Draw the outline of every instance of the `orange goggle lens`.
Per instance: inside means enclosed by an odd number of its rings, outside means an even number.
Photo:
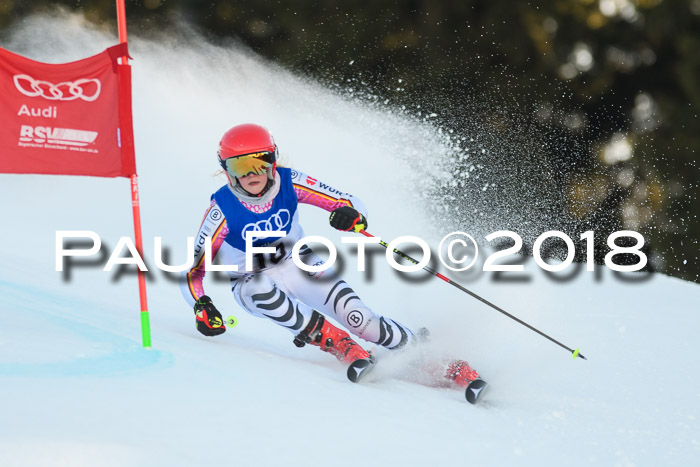
[[[222,164],[230,175],[236,178],[240,178],[253,174],[258,175],[267,173],[267,170],[272,167],[276,159],[274,152],[264,151],[230,158],[225,160]]]

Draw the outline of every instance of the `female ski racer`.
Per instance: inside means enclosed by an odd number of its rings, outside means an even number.
[[[205,336],[216,336],[225,332],[226,328],[221,315],[203,289],[205,270],[206,241],[211,241],[211,263],[218,254],[225,266],[237,265],[238,272],[229,272],[233,295],[240,306],[253,315],[269,319],[293,332],[296,346],[314,345],[352,367],[356,361],[358,371],[367,368],[371,359],[370,354],[352,339],[346,331],[334,326],[325,316],[331,316],[356,336],[391,350],[401,349],[415,339],[413,332],[403,324],[373,312],[332,268],[316,273],[309,273],[296,266],[291,256],[292,248],[304,235],[299,219],[298,203],[310,204],[331,212],[330,225],[341,231],[359,231],[367,227],[367,211],[359,200],[298,171],[276,166],[278,149],[269,130],[255,124],[240,124],[226,131],[219,144],[218,159],[229,181],[212,196],[197,236],[194,267],[182,276],[181,286],[183,294],[194,310],[197,330]],[[252,264],[246,269],[246,232],[284,231],[286,236],[279,238],[254,238],[253,246],[274,247],[274,253],[256,253]],[[455,361],[440,375],[465,387],[479,376],[465,361]],[[323,264],[322,260],[305,245],[300,250],[300,258],[308,265]],[[348,377],[354,381],[352,374],[348,370]]]
[[[402,324],[374,313],[332,268],[313,274],[296,267],[291,257],[292,248],[304,235],[299,219],[298,203],[311,204],[331,212],[330,224],[343,232],[367,227],[366,210],[359,200],[298,171],[276,165],[278,149],[269,130],[255,124],[242,124],[229,129],[221,139],[218,152],[219,161],[229,181],[214,194],[198,233],[194,267],[184,275],[181,282],[183,294],[195,312],[197,330],[206,336],[216,336],[226,331],[221,315],[203,289],[205,254],[204,241],[211,241],[211,260],[218,255],[223,265],[236,265],[239,272],[229,272],[233,294],[240,306],[255,316],[267,318],[291,331],[296,345],[312,344],[333,355],[346,364],[369,358],[369,354],[344,331],[333,325],[325,316],[331,316],[355,335],[367,341],[392,349],[403,348],[413,337],[413,332]],[[250,231],[284,231],[287,236],[280,238],[255,238],[251,245],[274,247],[275,253],[255,254],[251,270],[245,270],[245,234]],[[300,251],[300,257],[306,265],[323,264],[322,260],[305,245]]]

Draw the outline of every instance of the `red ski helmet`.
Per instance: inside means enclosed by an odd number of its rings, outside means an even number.
[[[241,124],[231,128],[225,132],[219,143],[218,156],[220,164],[227,174],[232,185],[236,184],[236,179],[251,174],[261,174],[267,172],[269,180],[273,180],[276,167],[277,147],[271,134],[266,128],[256,124]]]

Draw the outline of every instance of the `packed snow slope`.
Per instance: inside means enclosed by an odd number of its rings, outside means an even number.
[[[460,390],[430,388],[411,381],[397,358],[385,358],[365,382],[349,384],[339,363],[314,347],[295,348],[289,331],[239,310],[225,282],[209,276],[205,288],[222,311],[239,317],[239,326],[214,339],[197,334],[193,317],[171,276],[153,269],[147,282],[154,348],[141,349],[137,285],[133,271],[107,273],[101,269],[119,238],[133,232],[127,179],[0,175],[0,262],[0,464],[4,466],[255,466],[590,465],[692,465],[700,457],[700,379],[696,351],[700,287],[665,276],[616,275],[600,267],[594,272],[573,268],[556,275],[545,275],[529,260],[523,273],[499,277],[484,272],[452,276],[467,287],[574,348],[579,347],[589,360],[574,359],[564,350],[446,284],[419,273],[402,275],[390,268],[377,249],[367,273],[356,272],[356,257],[327,224],[326,212],[302,206],[302,219],[308,234],[328,236],[338,244],[344,277],[373,308],[414,328],[426,326],[432,331],[434,356],[448,354],[468,359],[492,385],[481,405],[467,405]],[[418,234],[435,247],[444,233],[430,223],[419,196],[420,179],[431,175],[417,156],[447,153],[441,133],[427,122],[343,98],[260,59],[236,46],[216,49],[201,42],[166,40],[153,42],[132,38],[135,126],[146,262],[153,267],[153,237],[161,236],[174,265],[185,261],[185,238],[195,234],[210,195],[224,181],[216,176],[215,146],[224,129],[245,121],[263,123],[273,131],[287,164],[363,199],[370,209],[370,231],[387,239]],[[115,42],[114,36],[90,28],[78,17],[59,15],[53,18],[28,18],[2,46],[44,62],[65,62],[96,53]],[[55,271],[55,235],[58,230],[96,231],[103,240],[103,257],[80,261],[65,274]]]

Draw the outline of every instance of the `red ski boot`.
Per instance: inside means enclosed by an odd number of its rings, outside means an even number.
[[[452,381],[457,385],[461,387],[466,387],[473,381],[479,378],[479,374],[475,370],[471,368],[468,362],[461,360],[456,360],[449,363],[445,376],[447,379]]]
[[[371,359],[370,354],[352,339],[347,332],[336,327],[326,320],[324,316],[318,312],[314,311],[310,322],[304,330],[299,333],[294,340],[295,345],[302,348],[306,343],[321,347],[322,351],[327,352],[333,355],[340,361],[346,364],[350,364],[361,359]]]
[[[465,388],[465,396],[468,402],[475,404],[480,400],[487,387],[487,383],[481,378],[476,371],[471,368],[467,361],[460,360],[456,360],[450,363],[445,377],[453,381],[459,386]]]
[[[441,386],[448,384],[465,389],[465,396],[468,402],[475,404],[481,399],[488,385],[469,364],[466,360],[454,360],[450,358],[443,358],[441,363],[427,359],[419,358],[416,363],[417,368],[423,373],[429,376],[434,384]],[[429,340],[429,331],[424,328],[420,328],[416,334],[416,344],[426,344]]]
[[[434,361],[430,358],[425,359],[420,357],[417,361],[418,367],[425,373],[436,379],[436,383],[440,385],[447,380],[448,383],[460,387],[467,387],[469,383],[479,378],[479,374],[472,368],[467,361],[442,357],[441,363]],[[426,328],[421,328],[414,334],[415,338],[413,343],[417,345],[425,345],[429,343],[430,339],[430,331]]]

